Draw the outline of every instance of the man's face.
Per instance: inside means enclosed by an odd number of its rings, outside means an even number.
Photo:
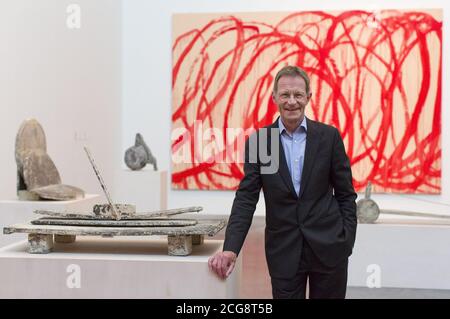
[[[307,94],[306,89],[306,84],[303,78],[299,76],[282,76],[278,82],[278,88],[277,93],[273,92],[272,96],[274,103],[278,106],[283,123],[294,123],[300,124],[304,116],[305,108],[309,101],[312,93]]]

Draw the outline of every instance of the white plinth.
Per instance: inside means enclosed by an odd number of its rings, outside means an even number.
[[[54,253],[39,255],[27,254],[27,242],[17,243],[0,249],[0,298],[238,298],[238,287],[241,265],[240,257],[232,275],[225,282],[209,271],[207,258],[222,248],[223,241],[205,239],[204,244],[193,246],[192,255],[181,257],[167,255],[167,240],[129,237],[113,238],[79,237],[74,244],[55,244]]]
[[[128,169],[122,169],[118,171],[115,181],[115,186],[112,192],[113,200],[118,203],[132,204],[136,206],[136,210],[140,212],[146,212],[167,209],[167,171],[154,171],[152,167],[145,167],[144,169],[135,171]]]
[[[436,219],[403,218],[396,220],[389,216],[381,219],[381,223],[375,224],[358,224],[357,236],[353,253],[350,259],[348,285],[366,287],[368,280],[373,285],[375,276],[379,273],[381,288],[389,287],[435,289],[450,289],[450,251],[449,247],[450,239],[450,225],[432,225],[438,223]]]
[[[31,201],[9,200],[0,200],[0,225],[1,229],[0,234],[0,247],[16,242],[19,240],[23,240],[23,236],[19,234],[3,235],[3,227],[25,222],[41,217],[33,213],[34,210],[68,211],[91,212],[95,204],[102,203],[102,200],[100,196],[96,194],[86,194],[84,198],[82,199],[66,201]]]

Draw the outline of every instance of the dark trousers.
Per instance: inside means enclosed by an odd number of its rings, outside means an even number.
[[[307,279],[309,282],[309,299],[344,299],[346,294],[347,280],[348,258],[335,267],[328,267],[322,264],[313,252],[308,244],[304,240],[301,259],[298,271],[294,278],[283,279],[271,278],[273,299],[306,299],[306,291]]]

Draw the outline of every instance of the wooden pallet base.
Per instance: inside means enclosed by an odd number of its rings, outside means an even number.
[[[75,235],[56,235],[28,233],[29,253],[34,254],[46,254],[51,253],[54,247],[54,243],[65,244],[75,243],[76,239]],[[191,254],[193,245],[201,245],[204,241],[204,235],[182,235],[178,236],[172,235],[168,235],[168,254],[174,256],[186,256]]]
[[[204,235],[213,236],[225,226],[225,220],[200,220],[194,225],[179,227],[125,227],[121,226],[115,227],[105,227],[95,226],[91,227],[67,225],[38,225],[30,223],[26,224],[19,224],[3,228],[4,234],[19,233],[28,233],[29,253],[36,254],[46,254],[52,252],[55,243],[62,244],[66,244],[75,243],[77,236],[96,236],[105,237],[128,236],[137,236],[166,235],[168,239],[168,254],[175,256],[186,256],[192,253],[192,245],[199,245],[204,244]]]

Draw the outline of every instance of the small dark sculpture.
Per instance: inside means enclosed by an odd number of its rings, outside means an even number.
[[[146,166],[146,164],[152,164],[155,172],[157,169],[157,163],[156,159],[152,154],[149,148],[144,141],[141,134],[137,133],[135,140],[135,145],[131,147],[126,150],[124,160],[127,166],[132,170],[139,170]]]

